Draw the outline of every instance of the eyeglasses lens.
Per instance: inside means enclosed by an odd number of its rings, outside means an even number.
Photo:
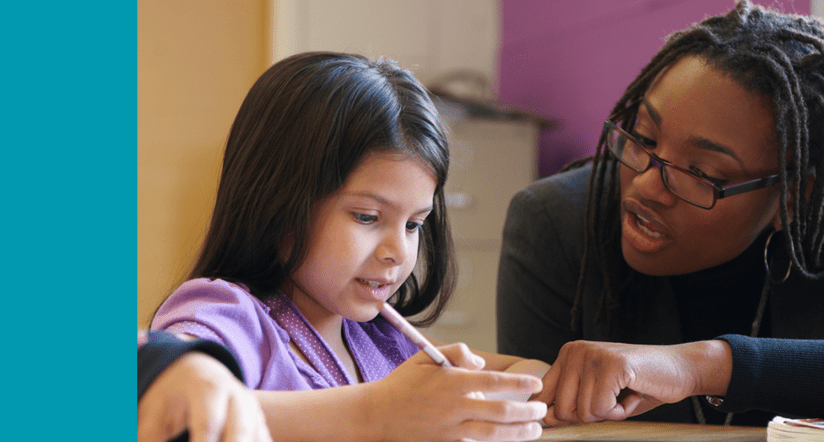
[[[691,203],[707,208],[713,205],[714,194],[713,189],[686,172],[662,163],[663,171],[662,178],[667,189],[680,198]],[[627,137],[613,125],[610,125],[607,138],[607,146],[612,154],[616,156],[622,163],[639,173],[646,171],[651,161],[658,162],[652,159],[648,153],[632,139]]]
[[[610,126],[607,142],[609,150],[623,163],[637,172],[644,172],[648,167],[650,159],[649,155],[632,140],[628,138],[619,130],[614,126]]]
[[[705,184],[697,180],[692,176],[671,167],[665,167],[668,188],[674,193],[683,199],[687,201],[703,207],[707,207],[712,206],[713,200],[713,190]]]

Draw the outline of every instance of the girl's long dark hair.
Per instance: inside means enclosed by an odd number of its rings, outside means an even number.
[[[357,55],[323,52],[295,54],[273,65],[253,85],[242,104],[229,134],[211,223],[200,254],[189,278],[218,278],[247,285],[255,296],[262,299],[281,289],[291,272],[299,266],[305,254],[312,210],[316,203],[341,188],[348,176],[368,153],[376,151],[400,151],[418,157],[431,168],[437,178],[433,210],[426,219],[421,235],[418,270],[410,276],[391,300],[404,317],[428,312],[418,318],[416,325],[428,325],[438,317],[451,295],[454,285],[454,270],[451,235],[445,209],[444,190],[449,164],[449,155],[445,132],[436,109],[424,87],[410,73],[389,60],[371,60]]]
[[[638,106],[630,106],[642,98],[658,74],[685,56],[697,56],[728,75],[749,91],[769,97],[773,106],[780,172],[780,214],[786,254],[799,274],[809,279],[824,278],[824,22],[819,18],[780,13],[742,0],[727,15],[708,18],[670,36],[664,46],[629,86],[612,111],[625,125],[635,121]],[[587,266],[596,265],[605,278],[596,319],[614,327],[621,321],[633,322],[642,313],[647,302],[639,294],[652,292],[641,287],[658,284],[658,279],[640,274],[629,267],[623,258],[620,244],[618,162],[604,148],[605,136],[601,136],[593,160],[593,170],[588,187],[584,257],[572,314],[574,328],[577,324]]]

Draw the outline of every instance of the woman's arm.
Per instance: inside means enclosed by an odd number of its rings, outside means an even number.
[[[508,208],[503,232],[496,293],[497,341],[497,352],[553,363],[563,344],[581,338],[581,332],[571,329],[571,312],[575,297],[583,247],[584,206],[589,167],[555,175],[541,180],[514,195]]]
[[[237,440],[267,442],[271,441],[261,408],[253,393],[241,382],[242,375],[236,362],[230,352],[216,343],[202,340],[188,339],[165,332],[152,332],[138,331],[138,408],[137,441],[152,441],[169,440],[188,429],[188,440],[193,442],[211,440]]]
[[[674,403],[693,395],[725,395],[732,371],[732,352],[725,341],[712,340],[673,345],[639,345],[604,342],[574,341],[565,345],[544,380],[544,389],[537,399],[550,404],[544,423],[551,426],[605,420],[620,420],[643,413],[664,403]]]
[[[643,413],[663,403],[674,403],[688,397],[709,395],[723,397],[719,410],[735,412],[758,409],[786,415],[818,416],[824,413],[824,382],[820,382],[824,371],[824,340],[754,338],[738,335],[724,335],[717,339],[674,345],[640,345],[600,342],[577,341],[565,345],[544,380],[544,389],[537,399],[551,404],[544,422],[549,425],[623,419]]]
[[[723,402],[717,407],[723,411],[737,412],[749,409],[758,409],[788,416],[817,417],[824,416],[824,344],[824,340],[796,339],[755,338],[739,335],[724,335],[717,338],[726,342],[732,353],[732,372]]]

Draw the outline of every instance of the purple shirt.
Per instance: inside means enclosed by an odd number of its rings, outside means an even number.
[[[201,278],[185,282],[165,301],[153,319],[151,330],[164,329],[177,333],[184,333],[221,343],[233,352],[240,363],[247,387],[261,390],[305,390],[331,387],[347,383],[337,381],[322,364],[318,364],[319,371],[289,350],[290,332],[295,336],[296,328],[309,335],[299,337],[316,343],[311,351],[302,350],[311,363],[323,357],[335,369],[344,367],[341,362],[298,310],[285,296],[271,297],[262,302],[251,294],[246,286],[218,279],[212,280]],[[418,347],[379,315],[372,321],[361,323],[343,319],[343,335],[364,381],[369,382],[386,377],[392,370],[418,351]]]

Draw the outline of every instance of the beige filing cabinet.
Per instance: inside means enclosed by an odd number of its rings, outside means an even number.
[[[446,311],[435,324],[422,330],[427,335],[445,342],[463,342],[477,350],[496,351],[496,331],[495,300],[497,273],[503,227],[509,202],[516,192],[532,183],[537,177],[537,145],[539,125],[528,119],[509,119],[505,120],[463,117],[454,117],[448,110],[440,109],[449,128],[449,139],[452,157],[449,176],[446,184],[447,202],[455,244],[458,272],[456,292]]]

